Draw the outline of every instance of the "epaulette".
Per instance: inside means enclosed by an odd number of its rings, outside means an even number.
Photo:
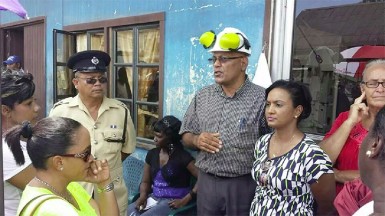
[[[117,99],[117,103],[120,107],[121,106],[126,109],[128,109],[127,105],[124,103],[118,100]]]
[[[68,99],[64,99],[59,101],[53,105],[53,108],[57,108],[55,107],[65,104],[69,104],[70,101]]]
[[[125,112],[124,123],[123,133],[123,137],[122,138],[124,144],[126,141],[126,135],[127,125],[127,121],[129,114],[128,115],[129,111],[129,110],[127,106],[122,102],[118,100],[117,99],[117,104],[123,107]]]

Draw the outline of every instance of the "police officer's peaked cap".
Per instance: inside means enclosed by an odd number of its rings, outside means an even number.
[[[88,50],[86,51],[78,52],[70,57],[67,63],[67,67],[73,70],[74,74],[76,72],[105,72],[107,71],[107,67],[109,64],[111,60],[110,56],[106,53],[102,51],[96,50]]]

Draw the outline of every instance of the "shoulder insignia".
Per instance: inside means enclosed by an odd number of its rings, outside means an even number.
[[[127,105],[122,102],[118,100],[116,100],[116,104],[126,109],[128,109]]]
[[[64,99],[60,101],[59,101],[53,105],[53,108],[57,108],[55,107],[65,104],[69,104],[70,101],[67,99],[69,98],[65,99]]]

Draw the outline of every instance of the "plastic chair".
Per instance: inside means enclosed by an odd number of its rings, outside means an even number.
[[[139,189],[142,178],[144,166],[144,162],[132,156],[128,156],[123,162],[123,176],[126,186],[128,190],[128,203],[132,203],[133,201],[134,196],[138,193],[139,193]]]

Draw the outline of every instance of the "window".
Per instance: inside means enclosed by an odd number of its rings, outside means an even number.
[[[54,29],[54,59],[55,59],[53,67],[54,71],[54,102],[56,102],[65,98],[74,96],[76,94],[76,90],[72,83],[72,74],[68,68],[66,67],[66,63],[69,57],[75,53],[76,35],[72,33]]]
[[[99,31],[88,31],[84,33],[77,33],[76,36],[77,45],[76,50],[78,52],[86,50],[99,50],[103,51],[104,49],[104,40],[105,40],[103,31],[101,30],[97,30]]]
[[[143,143],[152,143],[154,137],[151,129],[152,123],[156,121],[162,114],[162,105],[163,89],[163,37],[161,33],[164,32],[164,13],[157,13],[146,15],[115,19],[91,23],[73,25],[63,28],[67,31],[57,30],[54,31],[55,57],[54,69],[55,79],[55,101],[77,94],[71,83],[72,75],[66,67],[66,63],[68,59],[73,53],[85,50],[100,50],[107,51],[111,57],[109,72],[108,96],[119,100],[125,103],[129,109],[137,132],[137,138]],[[94,29],[87,29],[90,25]]]
[[[125,103],[130,109],[131,113],[136,121],[137,129],[137,136],[149,139],[153,139],[153,135],[151,127],[153,122],[157,121],[159,117],[159,64],[160,56],[159,48],[160,36],[159,25],[140,25],[128,27],[118,28],[113,30],[114,39],[114,50],[115,56],[113,64],[115,75],[115,80],[114,96]]]
[[[383,21],[385,14],[384,9],[385,5],[384,1],[340,0],[342,1],[327,0],[317,1],[297,0],[295,10],[292,58],[290,75],[290,79],[301,81],[309,86],[313,97],[312,112],[311,116],[301,123],[301,127],[305,132],[317,134],[325,134],[330,128],[334,120],[341,112],[349,110],[350,105],[360,94],[359,83],[362,78],[362,70],[368,60],[379,57],[385,58],[385,51],[375,56],[367,54],[361,49],[366,46],[376,47],[385,45],[385,25]],[[364,54],[357,59],[354,54],[360,49]]]

